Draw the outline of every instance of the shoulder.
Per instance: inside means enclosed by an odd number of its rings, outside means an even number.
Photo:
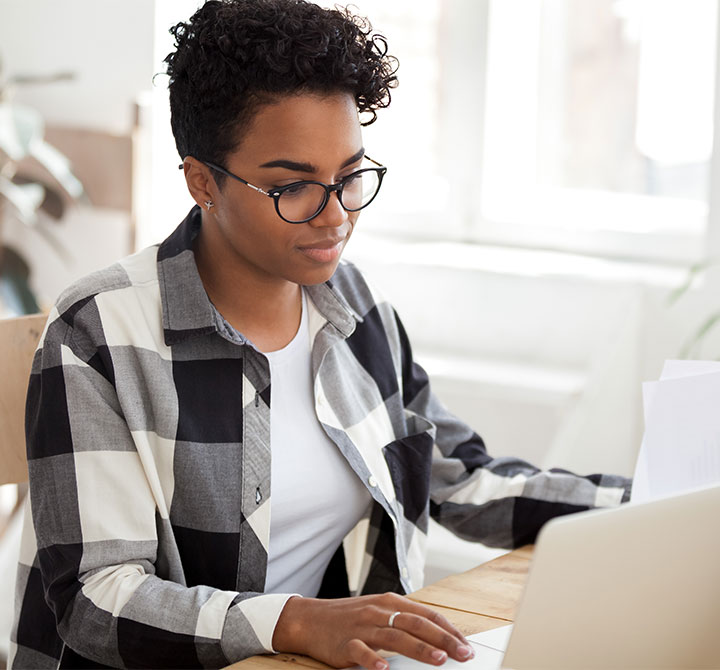
[[[70,284],[59,296],[55,304],[55,308],[60,315],[70,312],[77,312],[84,305],[96,299],[101,295],[109,295],[144,285],[154,281],[157,285],[157,272],[156,268],[157,246],[152,246],[145,249],[123,259],[105,268],[98,270],[83,277]]]
[[[43,343],[60,342],[67,344],[79,339],[87,346],[91,343],[105,344],[105,332],[114,321],[126,320],[133,307],[143,302],[159,303],[159,294],[156,264],[157,247],[153,246],[140,251],[109,266],[80,278],[65,289],[58,298],[50,314]]]

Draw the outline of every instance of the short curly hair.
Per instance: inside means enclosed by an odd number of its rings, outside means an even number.
[[[364,126],[375,122],[377,109],[387,107],[391,100],[390,89],[396,87],[398,60],[387,53],[387,42],[383,36],[373,32],[370,22],[345,8],[325,9],[304,0],[208,0],[188,21],[179,23],[169,30],[175,39],[175,50],[165,58],[169,83],[172,130],[180,157],[193,156],[201,160],[223,164],[227,154],[236,148],[259,106],[269,103],[279,96],[301,92],[321,93],[348,92],[353,95]]]

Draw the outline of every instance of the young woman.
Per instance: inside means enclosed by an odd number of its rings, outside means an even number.
[[[531,542],[548,518],[600,505],[618,504],[628,496],[627,479],[541,471],[518,459],[492,459],[479,436],[444,409],[430,393],[426,374],[414,363],[406,335],[394,309],[371,289],[356,268],[340,260],[363,208],[371,204],[383,181],[382,146],[366,153],[360,125],[389,103],[397,65],[363,20],[344,10],[326,10],[301,0],[211,0],[173,30],[177,48],[168,58],[173,128],[188,187],[196,206],[168,239],[73,285],[57,300],[37,354],[29,387],[27,429],[32,515],[28,514],[18,579],[17,621],[13,634],[13,667],[219,667],[253,654],[280,651],[304,653],[335,666],[387,667],[377,649],[393,650],[434,665],[471,658],[472,651],[458,630],[431,610],[399,595],[421,587],[429,514],[460,535],[504,548]]]

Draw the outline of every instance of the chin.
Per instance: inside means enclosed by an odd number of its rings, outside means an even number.
[[[331,265],[326,267],[319,267],[312,270],[299,273],[298,281],[295,282],[305,286],[318,285],[327,282],[335,273],[339,262],[336,262]]]

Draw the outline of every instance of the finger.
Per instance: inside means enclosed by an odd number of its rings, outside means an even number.
[[[429,608],[424,608],[428,614],[424,614],[428,620],[449,633],[459,640],[464,645],[470,647],[470,643],[466,638],[448,619],[438,612]]]
[[[385,605],[392,609],[415,614],[425,618],[454,636],[465,646],[469,647],[471,645],[464,636],[448,619],[435,610],[414,601],[406,597],[395,594],[386,594],[391,597]]]
[[[445,658],[435,652],[440,651],[459,661],[464,661],[475,656],[472,647],[464,642],[451,632],[424,616],[408,612],[402,612],[395,617],[393,629],[403,631],[416,640],[428,646],[430,651],[423,649],[423,653],[428,653],[435,661],[444,662]]]
[[[360,665],[364,667],[368,670],[388,670],[388,664],[386,660],[362,641],[358,639],[354,639],[347,643],[347,649],[349,656],[348,662],[345,665]]]
[[[391,628],[385,627],[378,629],[373,638],[373,646],[377,645],[385,650],[397,652],[409,658],[425,663],[437,666],[441,665],[448,659],[448,652],[435,646],[424,639],[414,636],[399,628]]]

